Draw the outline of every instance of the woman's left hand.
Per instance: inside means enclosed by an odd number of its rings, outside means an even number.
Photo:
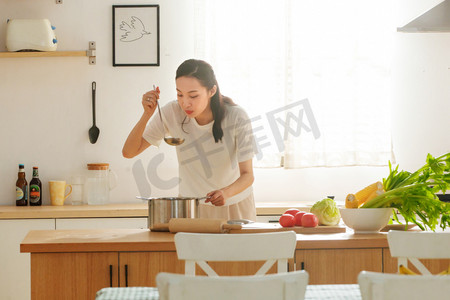
[[[225,202],[228,197],[226,196],[224,191],[222,190],[216,190],[207,194],[207,198],[205,202],[206,203],[210,202],[213,205],[217,206],[221,206],[225,205]]]

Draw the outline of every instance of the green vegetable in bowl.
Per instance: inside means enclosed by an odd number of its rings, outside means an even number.
[[[450,203],[441,202],[435,194],[440,191],[444,193],[450,186],[450,152],[436,158],[429,154],[427,155],[426,164],[416,171],[412,173],[405,171],[398,171],[398,166],[393,170],[390,161],[389,166],[390,172],[388,177],[383,179],[383,183],[384,193],[366,202],[361,208],[391,207],[396,209],[404,218],[407,224],[412,223],[416,224],[423,230],[430,229],[434,231],[437,224],[443,229],[450,225]],[[396,213],[394,213],[394,218],[398,223],[398,218]]]
[[[337,225],[339,222],[341,217],[338,209],[334,200],[329,198],[325,198],[325,199],[318,201],[311,207],[310,212],[317,216],[319,220],[319,224],[330,226]]]

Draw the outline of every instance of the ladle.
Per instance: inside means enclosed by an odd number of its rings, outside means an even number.
[[[92,102],[93,120],[93,124],[91,128],[89,130],[89,139],[92,144],[95,144],[98,138],[100,131],[98,127],[96,125],[96,112],[95,105],[96,99],[95,101],[96,87],[96,81],[92,82]]]
[[[164,141],[168,144],[173,146],[177,146],[183,144],[185,140],[184,138],[177,138],[166,134],[166,127],[162,118],[161,109],[160,111],[159,101],[157,101],[157,105],[160,118],[161,121],[163,125],[164,131]],[[153,86],[153,87],[155,91],[155,86]]]

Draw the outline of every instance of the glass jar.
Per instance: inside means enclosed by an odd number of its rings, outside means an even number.
[[[70,178],[70,183],[72,187],[72,192],[70,196],[69,195],[69,199],[72,205],[81,205],[86,203],[84,199],[84,187],[85,177],[81,175],[75,175]]]
[[[88,172],[87,172],[85,188],[86,188],[86,197],[88,205],[101,205],[109,203],[109,196],[110,190],[114,188],[117,184],[117,178],[116,174],[109,169],[109,163],[93,163],[91,164],[87,164]]]

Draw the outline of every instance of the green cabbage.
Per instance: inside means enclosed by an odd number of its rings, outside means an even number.
[[[329,198],[325,198],[325,199],[318,201],[311,207],[310,212],[317,216],[319,220],[319,224],[330,226],[337,225],[339,222],[341,217],[338,209],[334,200]]]

